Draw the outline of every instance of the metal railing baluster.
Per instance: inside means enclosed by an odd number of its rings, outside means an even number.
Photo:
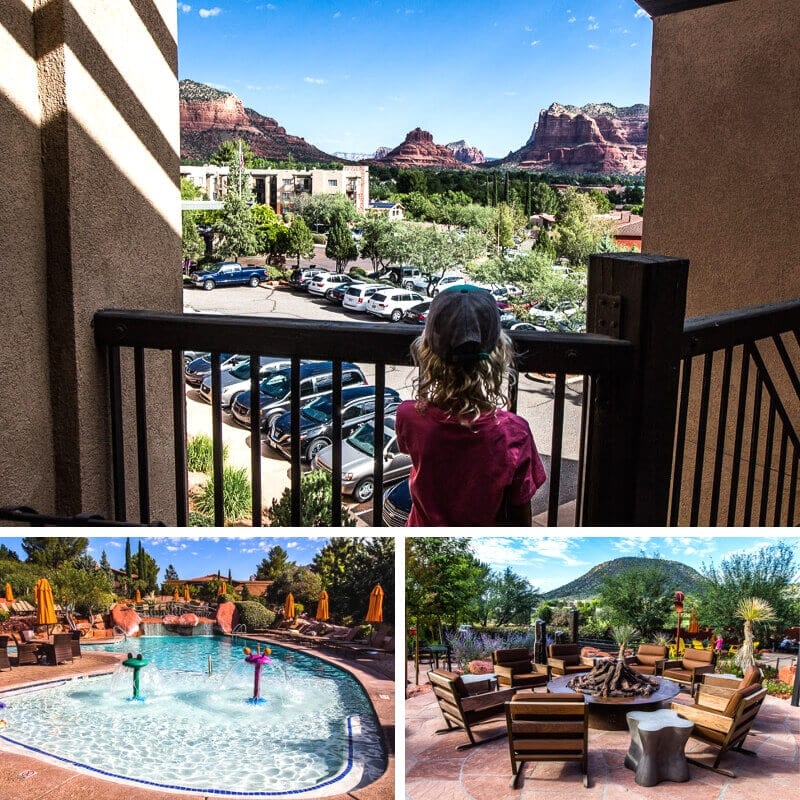
[[[703,472],[708,415],[711,377],[713,366],[713,352],[706,354],[704,358],[700,405],[698,419],[698,428],[695,458],[694,476],[690,518],[690,526],[698,526],[701,494],[702,490]]]
[[[732,365],[733,349],[729,347],[724,352],[722,383],[719,401],[715,459],[713,472],[712,493],[709,515],[709,526],[717,526],[724,454],[724,446],[728,421],[727,417]]]
[[[383,439],[384,431],[385,412],[383,399],[385,392],[385,362],[375,362],[375,391],[376,395],[375,418],[374,463],[373,486],[373,527],[379,527],[383,526],[383,495],[384,443]]]
[[[149,462],[148,449],[146,394],[144,352],[143,347],[135,347],[134,353],[135,395],[136,417],[137,466],[140,521],[146,524],[150,522]]]
[[[249,372],[251,407],[250,426],[251,486],[251,503],[252,527],[262,527],[262,513],[261,439],[260,413],[252,413],[259,406],[260,384],[260,356],[252,352],[249,357]]]
[[[786,463],[788,448],[788,434],[785,425],[781,427],[781,442],[779,454],[779,459],[776,492],[776,499],[772,526],[778,527],[781,523],[781,513],[783,505],[783,499],[785,479]]]
[[[673,474],[672,497],[670,505],[670,526],[674,527],[678,525],[679,518],[686,428],[692,367],[692,358],[682,359],[680,381],[680,396],[678,416],[676,427],[676,437]]]
[[[738,499],[738,488],[744,430],[744,420],[747,402],[747,392],[749,380],[750,356],[749,346],[745,345],[742,349],[740,373],[739,377],[740,381],[733,454],[732,459],[731,487],[729,497],[727,527],[733,527],[736,523],[736,515]]]
[[[772,462],[773,442],[775,429],[776,411],[775,405],[770,398],[768,409],[768,417],[767,430],[765,442],[764,464],[762,476],[761,496],[759,516],[759,526],[764,527],[766,523],[769,494],[770,475],[772,467]]]
[[[290,389],[291,393],[290,408],[291,421],[290,425],[291,451],[291,527],[300,527],[302,523],[302,508],[299,429],[300,431],[300,370],[301,362],[298,357],[293,356],[291,362],[291,372]]]
[[[172,349],[171,357],[172,399],[173,421],[174,467],[176,499],[176,524],[180,527],[186,527],[188,523],[188,482],[186,440],[186,406],[185,387],[183,374],[184,370],[183,356],[180,350]]]
[[[212,412],[212,452],[213,474],[214,516],[214,527],[223,527],[225,522],[224,507],[224,486],[223,479],[224,463],[222,423],[221,366],[221,353],[212,351],[209,357],[211,366]],[[258,414],[259,410],[257,397],[254,403],[251,397],[251,414]]]
[[[124,452],[124,439],[121,389],[120,348],[111,345],[108,349],[109,388],[109,398],[111,417],[111,454],[113,489],[114,517],[116,521],[127,521],[125,473]]]
[[[341,500],[342,470],[342,360],[333,360],[332,406],[333,417],[332,483],[332,527],[342,527],[342,504]],[[376,405],[378,400],[376,394]]]
[[[561,476],[561,460],[563,433],[566,373],[558,372],[554,384],[554,399],[553,420],[549,486],[548,510],[547,525],[555,528],[558,524],[559,499]]]
[[[761,418],[761,408],[763,393],[763,381],[760,370],[756,374],[750,438],[750,448],[747,475],[744,517],[746,526],[751,524],[755,482],[756,463],[759,441],[759,434]]]

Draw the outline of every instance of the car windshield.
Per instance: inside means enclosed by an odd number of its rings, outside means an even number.
[[[288,376],[283,374],[277,374],[264,379],[260,385],[260,391],[270,397],[278,399],[283,398],[289,390],[290,386],[290,380]]]
[[[249,379],[250,371],[249,359],[242,362],[230,371],[230,375],[240,380]]]
[[[332,418],[332,412],[333,406],[332,395],[328,396],[323,396],[318,398],[301,410],[302,416],[306,417],[317,422],[329,422]]]
[[[371,457],[375,455],[374,446],[375,432],[373,423],[366,423],[358,428],[354,434],[347,439],[348,443],[358,450]],[[383,442],[384,449],[389,442],[391,437],[384,431]]]
[[[377,302],[382,302],[386,300],[386,295],[385,295],[381,293],[376,293],[374,294],[373,294],[371,299]]]

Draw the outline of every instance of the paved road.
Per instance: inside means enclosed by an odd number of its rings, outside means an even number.
[[[231,287],[217,289],[211,292],[190,288],[184,290],[184,309],[198,312],[263,316],[311,320],[333,320],[342,319],[367,321],[366,315],[345,311],[313,296],[275,287]],[[543,456],[549,474],[549,455],[551,451],[553,403],[552,382],[544,378],[520,377],[518,411],[529,421],[538,447]],[[562,505],[575,498],[577,479],[582,382],[569,383],[566,394],[565,421],[562,449],[562,480],[559,494]],[[289,486],[289,461],[268,447],[262,446],[263,499],[266,507]],[[223,438],[229,449],[231,464],[250,469],[250,434],[224,415]],[[211,433],[211,409],[196,390],[187,389],[187,434]],[[397,390],[404,399],[411,397],[413,368],[387,366],[386,384]],[[545,484],[534,501],[534,514],[546,511],[549,485]],[[374,369],[369,365],[362,366],[369,381],[374,377]]]

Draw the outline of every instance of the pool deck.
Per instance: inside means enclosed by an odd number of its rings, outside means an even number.
[[[101,779],[28,756],[1,750],[0,755],[0,800],[137,800],[174,800],[181,797],[187,800],[208,800],[205,794],[176,793],[145,789]],[[362,662],[336,658],[324,653],[311,651],[317,656],[350,672],[360,682],[370,699],[383,732],[387,754],[387,769],[379,779],[364,787],[354,789],[345,794],[332,795],[324,800],[389,800],[394,797],[395,766],[394,753],[394,683],[391,670],[387,668],[386,662]],[[74,677],[78,675],[96,675],[112,671],[125,655],[116,653],[93,653],[85,646],[82,658],[71,663],[54,666],[39,665],[18,667],[0,673],[0,700],[3,691],[31,684]],[[277,644],[288,649],[303,649],[283,641],[273,641],[263,636],[247,636],[254,639]]]
[[[628,732],[589,730],[589,766],[590,788],[584,790],[579,765],[575,763],[543,762],[526,764],[519,789],[510,789],[511,770],[507,739],[503,738],[459,752],[454,748],[468,741],[463,730],[437,736],[433,732],[444,727],[442,716],[429,685],[413,687],[406,704],[406,800],[539,800],[573,800],[580,797],[589,800],[762,800],[766,798],[787,798],[795,794],[800,776],[800,708],[792,707],[788,701],[767,696],[744,746],[757,752],[756,758],[730,751],[722,758],[721,766],[738,775],[733,779],[690,764],[690,781],[683,783],[666,782],[647,788],[634,783],[634,773],[623,765],[630,739]],[[690,738],[685,751],[705,761],[713,760],[714,749]],[[505,732],[505,718],[500,718],[476,727],[477,738]],[[675,701],[692,703],[688,693],[683,690]]]

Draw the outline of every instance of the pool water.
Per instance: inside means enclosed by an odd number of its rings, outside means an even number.
[[[350,674],[311,655],[272,646],[272,662],[262,668],[260,705],[247,703],[253,692],[253,666],[244,662],[243,644],[255,649],[256,643],[212,637],[144,637],[97,648],[106,651],[141,653],[150,662],[140,673],[140,692],[145,702],[132,701],[132,670],[122,667],[107,676],[69,680],[2,695],[8,725],[0,740],[104,776],[160,788],[242,797],[323,796],[340,793],[375,780],[386,767],[377,721],[363,689]]]

